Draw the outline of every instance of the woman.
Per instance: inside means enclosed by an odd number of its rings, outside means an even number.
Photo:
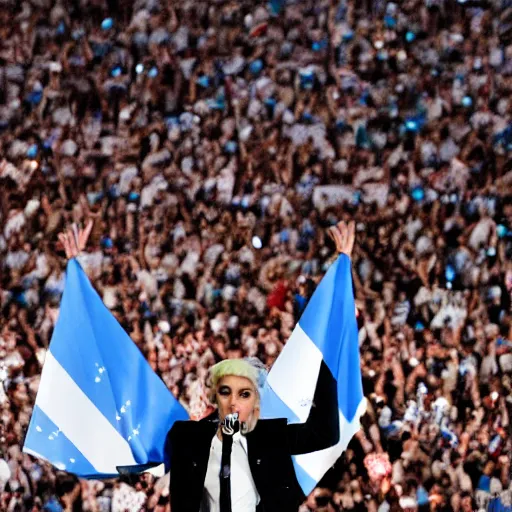
[[[168,434],[166,442],[166,462],[171,471],[170,495],[172,512],[296,512],[305,497],[296,477],[292,456],[322,450],[337,444],[340,438],[337,390],[336,383],[328,367],[322,362],[312,406],[307,421],[300,424],[288,424],[286,419],[260,420],[260,393],[266,374],[262,364],[254,360],[234,359],[221,362],[211,368],[211,399],[216,407],[216,411],[201,421],[176,421]],[[354,243],[354,225],[342,222],[328,231],[336,244],[337,251],[350,257]],[[59,236],[68,257],[76,257],[85,246],[91,227],[90,223],[84,231],[75,229]]]

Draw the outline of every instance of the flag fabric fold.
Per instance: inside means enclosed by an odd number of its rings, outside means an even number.
[[[73,259],[68,262],[65,287],[61,302],[59,315],[45,361],[34,408],[23,448],[25,452],[47,460],[60,469],[69,471],[83,477],[106,477],[118,475],[117,466],[137,465],[151,463],[158,464],[164,462],[164,444],[166,435],[175,420],[188,419],[188,414],[152,369],[140,351],[104,304],[77,261]]]
[[[304,493],[308,495],[327,471],[341,455],[354,435],[360,429],[360,418],[366,410],[366,400],[363,395],[357,327],[350,258],[342,253],[330,267],[315,291],[293,332],[271,370],[262,397],[262,418],[285,417],[291,423],[302,423],[307,420],[311,408],[322,361],[327,365],[337,384],[340,431],[340,441],[333,447],[293,457],[296,474]]]

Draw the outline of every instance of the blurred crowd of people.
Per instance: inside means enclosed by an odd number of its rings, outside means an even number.
[[[511,2],[504,0],[358,0],[183,0],[0,0],[0,355],[0,510],[12,511],[168,512],[166,479],[80,481],[20,452],[65,280],[65,258],[56,234],[73,222],[95,221],[90,246],[79,260],[104,301],[171,390],[197,419],[207,413],[206,371],[211,364],[226,357],[258,356],[269,366],[275,360],[335,253],[325,229],[337,220],[356,220],[357,232],[353,266],[364,389],[369,403],[361,431],[300,511],[372,510],[381,512],[401,510],[467,511],[511,505],[512,326],[510,312],[512,285],[512,38]]]

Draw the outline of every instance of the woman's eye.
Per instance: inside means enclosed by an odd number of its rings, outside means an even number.
[[[228,389],[224,388],[223,388],[219,390],[219,394],[223,396],[228,396],[230,392]]]
[[[245,392],[243,392],[239,395],[243,398],[246,399],[250,397],[251,395],[251,393],[247,391]]]

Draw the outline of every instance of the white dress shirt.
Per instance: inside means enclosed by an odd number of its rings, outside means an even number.
[[[231,477],[230,479],[232,512],[255,512],[257,506],[260,500],[250,469],[247,452],[247,439],[239,433],[233,435],[233,442],[231,456]],[[216,434],[212,440],[204,488],[204,494],[201,512],[220,512],[220,474],[222,451],[222,442]]]

